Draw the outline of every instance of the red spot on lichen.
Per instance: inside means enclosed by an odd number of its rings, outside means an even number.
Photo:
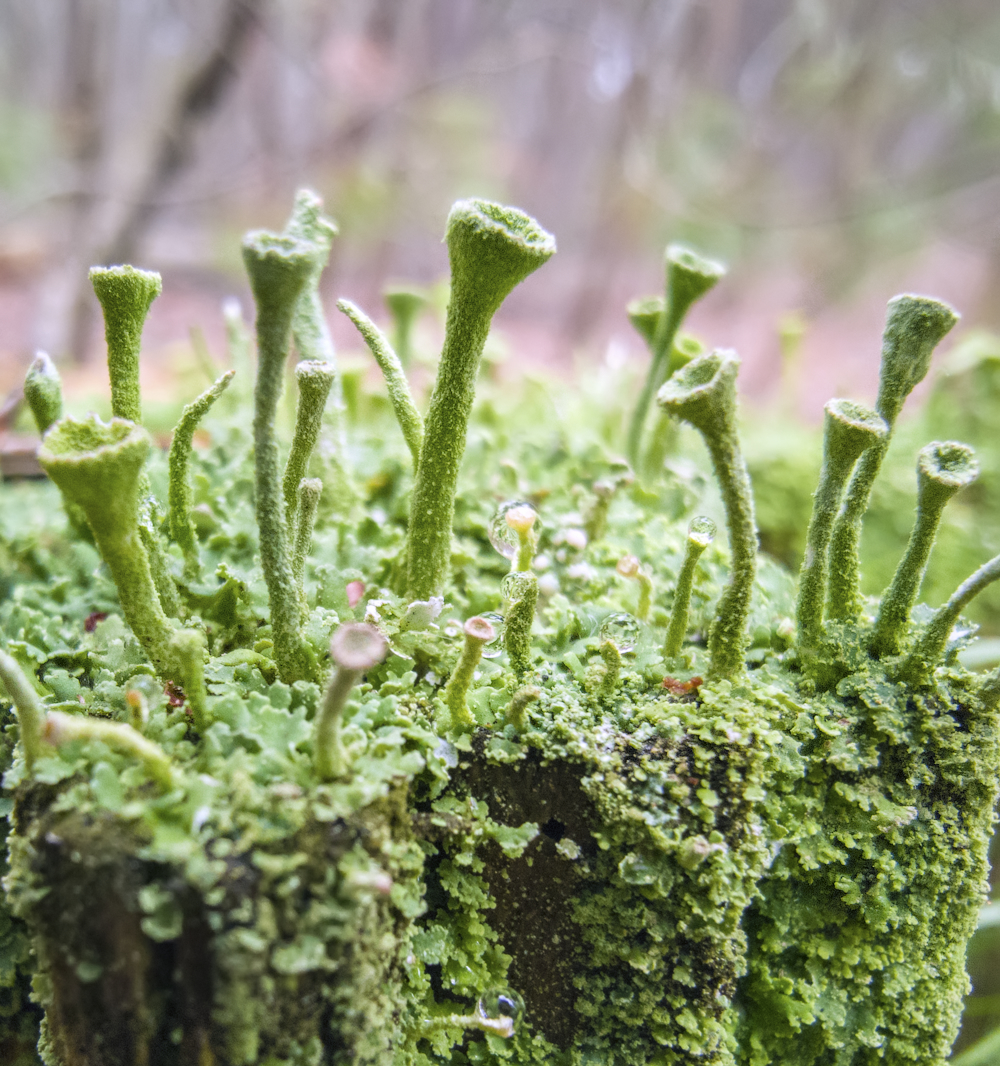
[[[85,619],[84,626],[86,632],[90,633],[94,632],[98,623],[106,619],[108,616],[106,612],[94,611]]]
[[[365,583],[359,580],[350,581],[346,586],[346,593],[349,607],[353,608],[360,602],[365,590]]]
[[[669,676],[664,678],[663,683],[663,687],[673,695],[678,697],[688,695],[695,692],[703,683],[703,679],[698,676],[693,677],[687,681],[683,681]]]
[[[172,682],[167,681],[164,686],[164,692],[167,697],[169,706],[174,707],[180,707],[184,705],[186,697],[182,689]]]

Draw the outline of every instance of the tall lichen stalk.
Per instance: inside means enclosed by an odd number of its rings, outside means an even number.
[[[923,296],[890,303],[877,409],[842,399],[827,404],[823,458],[796,598],[759,554],[752,491],[737,433],[736,354],[677,338],[685,312],[722,272],[687,250],[669,249],[667,294],[629,312],[655,354],[633,423],[620,440],[588,438],[586,463],[515,421],[503,483],[527,486],[483,527],[500,483],[495,470],[461,470],[480,360],[492,318],[509,291],[554,253],[554,239],[523,213],[480,200],[456,203],[446,229],[453,280],[444,347],[425,418],[405,376],[406,359],[353,303],[339,302],[380,366],[414,471],[387,446],[391,476],[362,479],[373,497],[363,524],[318,506],[326,485],[343,484],[345,451],[320,447],[339,385],[318,288],[334,231],[313,193],[300,193],[285,233],[251,232],[242,246],[255,300],[258,359],[251,441],[232,423],[204,463],[192,448],[195,425],[217,419],[232,371],[185,408],[170,447],[170,523],[162,522],[145,473],[153,442],[139,422],[138,338],[159,277],[122,266],[93,272],[106,311],[114,419],[66,417],[56,367],[41,354],[29,370],[25,393],[44,439],[38,457],[93,545],[68,544],[87,608],[44,617],[32,588],[0,604],[0,681],[17,717],[0,746],[12,807],[0,939],[19,996],[34,982],[48,1066],[455,1066],[583,1066],[944,1066],[967,989],[963,955],[980,909],[1000,765],[1000,672],[978,679],[954,661],[961,611],[1000,574],[1000,556],[983,565],[922,625],[911,617],[946,502],[978,473],[967,446],[935,441],[917,456],[917,518],[893,579],[870,618],[857,596],[859,524],[897,415],[955,314]],[[660,428],[685,420],[703,437],[725,509],[728,545],[716,545],[710,519],[666,520],[658,511]],[[277,412],[291,349],[299,355],[296,421],[283,470]],[[419,298],[395,301],[397,347],[406,348]],[[95,545],[117,590],[121,622],[93,570]],[[646,407],[655,393],[661,418],[644,450]],[[239,525],[252,487],[258,537]],[[459,551],[452,553],[456,497],[462,491]],[[38,1011],[17,1007],[29,1033]]]

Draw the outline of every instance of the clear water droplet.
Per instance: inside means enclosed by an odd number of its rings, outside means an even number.
[[[688,535],[689,539],[704,547],[706,547],[711,544],[716,534],[716,525],[710,518],[703,516],[697,516],[692,521],[689,527]]]
[[[519,537],[515,529],[511,527],[507,520],[508,513],[516,508],[525,508],[535,514],[534,509],[530,504],[524,501],[510,500],[500,504],[491,521],[488,530],[488,535],[490,542],[494,549],[507,559],[513,559],[517,552],[519,544]],[[540,526],[536,515],[533,528],[537,531]]]
[[[496,612],[487,612],[480,616],[489,622],[492,626],[496,635],[493,640],[483,645],[482,654],[483,658],[496,658],[503,652],[503,645],[502,641],[504,628],[504,616]]]
[[[492,988],[483,993],[478,1002],[477,1009],[479,1016],[485,1020],[496,1021],[510,1020],[510,1031],[511,1035],[525,1014],[525,1003],[519,993],[509,988]]]
[[[634,649],[638,641],[641,629],[639,621],[630,614],[623,612],[619,612],[610,615],[605,619],[600,628],[599,634],[602,641],[609,640],[613,642],[620,652],[628,652]]]

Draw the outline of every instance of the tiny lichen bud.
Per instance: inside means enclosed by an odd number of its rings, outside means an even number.
[[[691,522],[687,536],[685,554],[679,574],[664,649],[664,657],[670,659],[678,656],[687,633],[691,596],[698,561],[705,550],[712,542],[716,533],[715,523],[707,517],[697,516]]]
[[[407,586],[409,598],[422,599],[441,594],[448,576],[458,471],[462,459],[479,366],[492,317],[511,290],[555,253],[555,240],[531,218],[519,211],[479,199],[456,202],[449,216],[446,235],[451,266],[451,292],[444,343],[426,419],[412,497],[407,543]]]
[[[516,690],[513,696],[507,714],[507,719],[519,733],[523,733],[526,723],[525,716],[527,708],[530,704],[539,700],[542,695],[542,690],[536,685],[525,685]]]
[[[629,302],[626,308],[626,312],[630,322],[650,349],[652,351],[660,320],[665,310],[666,303],[663,295],[653,295],[635,299]]]
[[[824,450],[822,466],[806,540],[806,548],[800,573],[797,606],[797,617],[800,639],[804,645],[810,646],[818,639],[822,626],[824,604],[827,592],[828,550],[835,520],[846,483],[858,459],[868,448],[880,444],[888,434],[888,425],[874,410],[849,400],[830,400],[825,407]]]
[[[142,692],[136,689],[129,689],[124,696],[130,725],[139,732],[142,732],[148,723],[149,711],[146,699]]]
[[[24,384],[24,395],[40,435],[44,434],[54,422],[58,421],[62,414],[62,391],[61,378],[55,365],[47,353],[38,351],[27,372]]]
[[[757,537],[752,491],[746,466],[740,449],[736,425],[735,381],[740,363],[734,352],[717,350],[692,360],[664,384],[657,396],[660,406],[675,416],[691,423],[702,435],[710,454],[726,511],[732,563],[730,580],[720,598],[709,637],[710,674],[729,679],[743,670],[749,640],[748,625],[750,601],[756,573]]]
[[[475,727],[475,721],[468,707],[467,696],[476,669],[482,656],[483,647],[496,639],[496,630],[486,618],[476,616],[466,621],[463,628],[465,639],[461,656],[445,688],[443,697],[450,714],[450,728],[456,732],[466,732]]]
[[[337,667],[329,681],[317,714],[314,747],[314,765],[320,780],[331,781],[347,772],[347,757],[340,734],[340,727],[346,702],[351,690],[364,672],[372,668],[384,659],[388,649],[386,638],[373,626],[365,623],[347,623],[338,628],[331,639],[330,650],[331,656]]]
[[[505,512],[505,520],[508,527],[518,536],[518,548],[512,568],[519,571],[530,569],[537,545],[537,537],[534,532],[534,526],[538,515],[530,505],[524,504],[511,508]]]
[[[976,479],[979,469],[971,447],[955,442],[935,442],[922,449],[918,458],[918,499],[916,519],[907,548],[890,585],[882,596],[870,643],[870,651],[877,656],[896,654],[900,651],[910,612],[920,588],[944,508],[953,495]]]

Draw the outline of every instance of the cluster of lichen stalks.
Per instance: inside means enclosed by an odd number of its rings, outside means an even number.
[[[956,698],[936,676],[960,610],[1000,572],[1000,556],[980,568],[922,628],[909,622],[944,503],[977,473],[970,449],[955,443],[932,443],[919,454],[917,520],[899,568],[871,621],[859,591],[859,526],[900,408],[927,371],[932,350],[956,319],[950,308],[924,297],[902,296],[890,303],[876,408],[841,400],[827,404],[823,463],[799,586],[793,643],[781,663],[787,688],[759,681],[747,670],[748,624],[758,559],[751,487],[737,439],[735,383],[739,360],[727,351],[701,352],[677,333],[688,309],[720,277],[721,269],[686,250],[670,248],[665,298],[642,301],[631,309],[632,321],[649,342],[653,360],[628,431],[628,459],[642,477],[661,463],[677,418],[692,424],[705,439],[725,506],[732,566],[707,637],[707,670],[701,696],[723,722],[725,701],[760,712],[761,727],[785,728],[790,706],[810,738],[846,679],[875,676],[922,707],[956,707]],[[242,247],[257,307],[258,368],[254,404],[255,499],[262,567],[269,595],[274,666],[283,682],[323,682],[326,690],[314,719],[313,754],[316,781],[329,783],[351,773],[339,734],[351,687],[386,654],[385,638],[371,625],[345,625],[332,638],[333,673],[305,636],[304,566],[310,547],[321,483],[305,476],[336,374],[317,288],[335,230],[311,194],[301,194],[284,234],[250,233]],[[92,271],[94,287],[105,311],[113,420],[62,418],[59,379],[49,359],[40,356],[27,376],[26,395],[44,438],[38,458],[63,495],[72,524],[95,542],[118,589],[123,614],[160,678],[184,694],[196,735],[212,725],[205,682],[206,640],[197,625],[184,626],[183,583],[200,577],[188,467],[194,427],[230,382],[231,371],[186,409],[171,444],[169,532],[184,557],[183,577],[174,573],[144,468],[152,443],[140,423],[138,357],[142,325],[160,278],[127,266]],[[426,417],[420,416],[398,355],[370,320],[350,302],[338,305],[357,326],[384,373],[392,406],[413,458],[414,479],[405,552],[405,599],[433,613],[436,598],[447,594],[456,490],[479,364],[492,317],[510,291],[555,252],[554,240],[525,214],[480,201],[456,203],[446,229],[452,279],[444,345]],[[765,887],[753,934],[739,1056],[756,1065],[779,1051],[791,1062],[868,1062],[867,1054],[820,1012],[793,1014],[775,1006],[789,964],[761,932],[776,919]],[[50,744],[95,740],[138,760],[162,791],[183,787],[184,772],[142,732],[141,714],[131,724],[47,711],[12,656],[0,652],[0,675],[17,709],[22,753],[28,772]],[[504,645],[515,681],[506,718],[520,731],[531,703],[545,704],[544,684],[533,676],[532,632],[539,586],[532,569],[534,513],[514,507],[503,516],[516,545],[505,591]],[[686,836],[674,858],[665,842],[660,849],[688,885],[739,839],[761,852],[748,830],[772,832],[784,815],[731,777],[733,831]],[[655,1042],[671,1050],[656,1062],[726,1062],[736,1021],[727,999],[701,1009],[662,1011]],[[467,701],[483,645],[495,637],[488,619],[472,618],[465,623],[465,649],[442,692],[440,727],[455,739],[476,729]],[[707,521],[695,520],[676,582],[664,660],[684,669],[688,606],[700,554],[712,537]],[[274,424],[291,341],[304,359],[296,368],[299,396],[292,447],[282,474]],[[894,1049],[892,1031],[865,1047],[890,1062],[938,1062],[954,1034],[954,1017],[926,1022],[937,1043],[928,1053]],[[954,924],[945,954],[961,952],[980,886],[983,858],[980,846],[965,879],[974,886],[961,916],[942,915],[934,935]],[[963,700],[986,723],[1000,698],[1000,674],[965,685]],[[449,1014],[427,1029],[480,1029],[501,1037],[511,1035],[511,1019]],[[597,699],[614,699],[623,666],[621,651],[610,638],[600,646],[604,669]],[[727,981],[746,964],[739,914],[726,911]],[[821,909],[823,896],[806,867],[782,874],[801,890],[800,908]],[[639,616],[648,613],[653,587],[636,559],[624,559],[618,572],[641,581]],[[822,764],[827,749],[802,741],[801,781]],[[736,775],[738,731],[730,745],[713,748],[717,762]],[[656,901],[654,880],[630,881],[633,895]],[[952,1013],[961,989],[950,976],[940,992]],[[835,839],[827,819],[834,801],[819,797],[818,825]],[[843,698],[843,723],[859,722],[859,699]],[[790,773],[768,779],[776,794],[796,788]],[[893,950],[905,949],[907,929],[884,933]],[[687,764],[670,746],[647,756]],[[645,426],[654,395],[661,414],[651,432]],[[763,874],[763,854],[746,866],[747,877]],[[982,802],[976,817],[988,825],[989,802]],[[897,990],[893,1002],[916,1004]],[[771,1009],[782,1022],[760,1020]],[[979,782],[990,798],[995,783]],[[628,853],[621,870],[637,866]],[[883,969],[895,964],[888,947]]]

